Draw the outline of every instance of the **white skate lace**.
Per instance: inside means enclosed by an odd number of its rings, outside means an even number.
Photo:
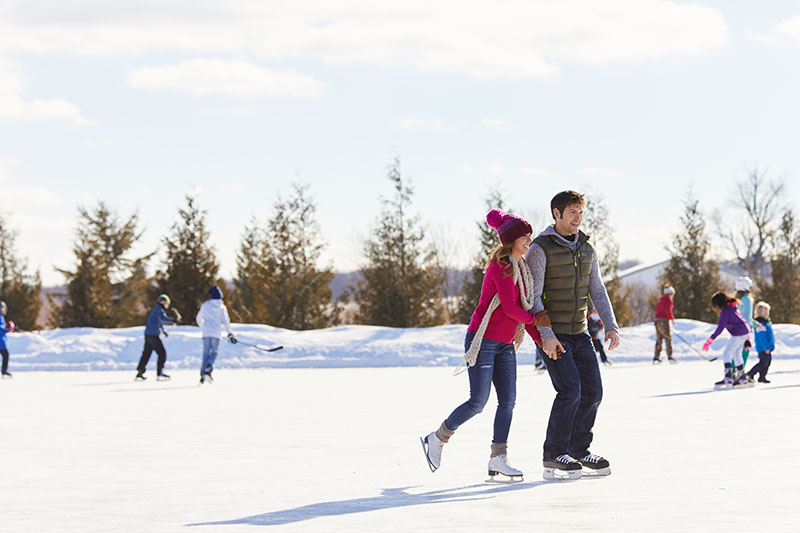
[[[603,458],[594,454],[591,454],[591,453],[586,455],[583,459],[583,461],[593,463],[599,463]]]
[[[569,464],[577,462],[574,458],[567,454],[565,454],[558,456],[554,461],[559,462],[565,464]]]

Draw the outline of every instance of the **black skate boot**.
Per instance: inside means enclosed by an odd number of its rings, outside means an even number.
[[[611,474],[609,461],[602,457],[591,453],[588,453],[582,458],[578,460],[584,468],[583,472],[583,476],[606,476]]]
[[[580,479],[582,472],[582,467],[581,463],[567,454],[563,454],[557,457],[543,461],[544,470],[543,473],[543,478],[547,480],[573,480]]]
[[[147,379],[144,375],[143,373],[137,373],[136,378],[135,376],[135,381],[143,381]]]
[[[733,370],[730,364],[725,364],[725,373],[723,379],[719,381],[714,384],[715,389],[719,390],[724,389],[729,389],[733,387],[734,377]]]
[[[161,372],[161,373],[157,375],[157,381],[167,381],[171,379],[171,377],[167,374],[163,372]]]

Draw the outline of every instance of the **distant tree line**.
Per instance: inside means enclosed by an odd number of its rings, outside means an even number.
[[[345,322],[396,327],[425,327],[448,323],[468,323],[478,302],[487,256],[498,240],[497,233],[485,223],[483,210],[477,218],[478,240],[470,269],[453,290],[452,273],[456,268],[441,240],[434,238],[413,207],[413,187],[401,171],[400,160],[396,157],[387,168],[388,194],[380,198],[381,211],[370,227],[363,245],[358,280],[335,302],[329,285],[334,277],[332,266],[320,263],[325,244],[316,215],[316,205],[307,184],[293,183],[287,197],[278,195],[265,219],[252,217],[240,237],[234,278],[228,284],[220,277],[219,264],[206,223],[207,212],[198,206],[198,199],[189,195],[161,243],[162,254],[154,266],[156,251],[137,256],[133,251],[142,234],[137,213],[122,216],[101,202],[91,208],[79,207],[71,267],[57,269],[66,279],[63,293],[48,295],[50,308],[48,327],[124,327],[142,324],[159,293],[167,293],[187,324],[191,323],[210,286],[217,284],[224,289],[232,318],[237,322],[260,323],[291,329],[319,329]],[[755,282],[754,297],[771,302],[776,322],[800,322],[800,233],[800,223],[794,210],[779,203],[784,182],[768,180],[756,167],[736,187],[737,195],[725,211],[740,210],[735,222],[725,223],[721,214],[715,213],[716,234],[707,230],[706,213],[690,189],[682,201],[681,227],[666,247],[670,257],[658,281],[676,287],[675,317],[715,321],[709,302],[712,293],[722,288],[719,251],[714,251],[712,235],[718,239]],[[658,293],[622,284],[619,275],[619,248],[603,194],[589,191],[583,226],[597,250],[600,269],[620,325],[649,321]],[[5,300],[19,328],[39,328],[41,282],[39,272],[31,274],[15,248],[15,236],[4,217],[0,216],[0,298]],[[494,207],[513,212],[499,189],[489,189],[484,200],[485,212]]]

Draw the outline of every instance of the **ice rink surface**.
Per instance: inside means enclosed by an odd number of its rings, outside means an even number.
[[[773,362],[771,383],[744,390],[712,391],[712,383],[722,375],[722,363],[688,362],[668,366],[625,362],[602,369],[606,394],[596,423],[593,451],[610,459],[613,473],[609,478],[547,483],[541,479],[541,448],[553,392],[547,374],[537,375],[532,366],[520,366],[518,400],[508,446],[512,464],[525,472],[525,482],[511,485],[485,484],[495,400],[492,395],[485,411],[460,428],[444,450],[442,468],[433,475],[427,468],[418,438],[435,428],[468,394],[467,375],[453,376],[449,367],[330,369],[218,369],[214,385],[199,387],[195,371],[175,371],[170,382],[133,382],[133,372],[18,372],[13,379],[0,381],[0,495],[3,531],[236,531],[259,525],[287,531],[723,531],[796,531],[800,518],[800,475],[796,466],[800,436],[800,360]]]

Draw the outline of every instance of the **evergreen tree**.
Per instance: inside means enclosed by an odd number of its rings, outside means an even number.
[[[710,305],[711,296],[721,287],[718,262],[710,256],[710,239],[706,232],[706,223],[699,207],[699,202],[690,190],[683,201],[684,212],[681,218],[682,230],[673,236],[673,244],[666,246],[670,258],[658,281],[663,285],[670,284],[675,288],[674,311],[676,318],[686,318],[716,323],[717,317]]]
[[[145,266],[151,255],[137,258],[129,257],[130,250],[142,235],[137,231],[138,217],[135,213],[125,220],[121,220],[101,201],[93,211],[79,207],[80,218],[73,250],[76,258],[76,267],[74,271],[58,269],[67,279],[66,294],[48,297],[53,309],[50,320],[55,327],[92,327],[109,328],[131,326],[141,322],[141,302],[147,282]]]
[[[7,218],[0,214],[0,300],[5,301],[8,307],[8,314],[7,319],[13,320],[19,329],[30,330],[38,328],[37,319],[42,303],[40,299],[41,285],[40,277],[38,272],[32,275],[27,273],[27,265],[25,261],[18,258],[15,245],[16,232],[9,228]]]
[[[779,228],[774,238],[774,254],[771,259],[771,268],[772,280],[770,284],[762,281],[758,284],[762,287],[761,298],[772,306],[771,313],[771,319],[778,323],[791,323],[800,324],[800,300],[798,296],[800,292],[800,225],[791,209],[787,209],[783,214]]]
[[[587,197],[587,202],[584,220],[584,229],[586,234],[590,236],[590,242],[597,253],[599,270],[607,290],[610,301],[619,325],[626,326],[630,324],[633,318],[633,313],[628,301],[630,294],[630,289],[623,286],[619,277],[619,247],[615,238],[613,229],[610,224],[608,210],[603,197],[600,193],[592,192]]]
[[[359,306],[355,321],[365,324],[399,327],[424,327],[442,324],[444,312],[440,289],[443,282],[433,248],[423,246],[425,236],[418,219],[410,214],[412,191],[401,175],[399,158],[388,168],[388,179],[393,183],[394,193],[391,199],[382,199],[383,208],[373,235],[365,244],[365,264],[361,270],[362,278],[355,291],[355,299]]]
[[[320,329],[337,324],[340,307],[332,301],[330,285],[334,275],[331,267],[319,268],[318,264],[324,244],[315,215],[316,205],[308,194],[308,185],[294,183],[291,197],[285,200],[279,197],[273,205],[273,214],[267,222],[265,231],[260,230],[256,221],[251,221],[243,236],[237,260],[237,278],[234,282],[235,289],[233,309],[235,315],[243,320],[266,323],[278,327],[297,330]]]
[[[233,283],[234,287],[231,300],[230,312],[233,320],[246,323],[271,323],[271,318],[266,295],[268,288],[272,286],[270,276],[275,270],[275,266],[270,261],[272,256],[269,252],[266,234],[261,228],[257,220],[253,217],[244,231],[237,256],[237,273]]]
[[[165,293],[171,298],[171,307],[183,314],[185,323],[193,323],[200,306],[207,297],[207,290],[214,285],[218,285],[225,292],[224,280],[218,278],[219,266],[213,247],[209,243],[210,236],[206,226],[206,211],[198,208],[194,197],[187,195],[185,208],[179,210],[179,220],[174,223],[168,236],[163,239],[166,252],[162,270],[156,274],[156,286],[150,293],[152,303],[159,293]]]
[[[473,313],[479,302],[486,264],[493,247],[500,242],[497,231],[488,225],[484,215],[477,222],[480,240],[480,248],[473,260],[472,265],[465,278],[461,288],[459,305],[455,319],[456,323],[469,324]],[[490,190],[484,203],[487,212],[494,208],[498,208],[505,212],[511,211],[504,203],[504,195],[502,191],[496,188]]]

